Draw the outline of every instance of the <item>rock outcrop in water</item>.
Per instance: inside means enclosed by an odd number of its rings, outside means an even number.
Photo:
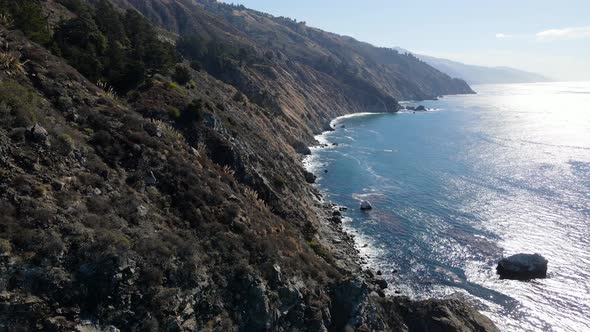
[[[501,278],[506,279],[527,280],[537,278],[545,278],[547,274],[547,269],[548,261],[542,256],[538,254],[525,254],[521,253],[500,260],[497,267],[497,272]]]
[[[318,59],[317,54],[337,55],[348,39],[251,11],[211,1],[114,1],[124,7],[136,5],[153,21],[169,24],[200,25],[207,36],[205,56],[189,61],[161,43],[176,36],[153,27],[132,10],[119,20],[107,1],[63,1],[7,0],[0,3],[26,4],[33,8],[24,19],[36,18],[23,33],[0,27],[0,53],[8,67],[0,67],[0,330],[74,331],[84,329],[138,331],[336,331],[343,330],[426,331],[416,320],[439,317],[440,313],[408,299],[383,297],[383,280],[363,276],[352,238],[331,220],[334,211],[316,199],[320,194],[306,182],[314,180],[301,166],[299,153],[308,153],[299,142],[311,145],[314,135],[330,118],[371,105],[382,111],[397,111],[396,97],[469,92],[468,86],[412,59],[391,53],[393,64],[377,85],[355,76],[340,76],[343,62]],[[449,332],[486,319],[461,301],[453,306],[433,300],[445,309],[445,317],[453,317]],[[132,63],[107,66],[108,71],[120,70],[111,84],[129,84],[128,90],[111,90],[108,85],[94,83],[110,73],[93,71],[107,58],[112,62],[132,58]],[[388,54],[352,40],[364,50],[353,68],[371,68],[375,60],[386,61]],[[261,28],[290,38],[284,47],[257,39]],[[235,42],[244,47],[242,62],[227,46]],[[45,38],[61,19],[66,21],[53,41]],[[414,84],[409,70],[420,73],[424,84]],[[29,38],[52,46],[55,55]],[[133,45],[136,37],[149,43]],[[484,331],[495,331],[489,321]],[[81,38],[61,38],[69,33]],[[325,45],[316,55],[317,45]]]
[[[372,209],[373,208],[370,202],[366,200],[363,200],[360,204],[360,209],[364,211],[367,211]]]

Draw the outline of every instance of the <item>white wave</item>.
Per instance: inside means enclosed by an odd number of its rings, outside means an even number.
[[[333,128],[339,123],[343,120],[346,119],[371,115],[381,114],[385,114],[386,113],[366,112],[360,112],[358,113],[354,113],[341,116],[337,117],[330,122],[330,126]]]

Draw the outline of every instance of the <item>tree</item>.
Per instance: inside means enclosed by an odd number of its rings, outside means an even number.
[[[203,58],[208,52],[205,41],[195,35],[189,36],[184,36],[179,39],[177,43],[177,50],[184,56],[193,60],[198,60]]]
[[[172,76],[173,79],[180,84],[183,85],[187,83],[192,79],[190,69],[183,65],[176,65],[174,72]]]
[[[122,95],[135,88],[145,80],[146,76],[155,73],[166,73],[177,60],[177,55],[172,45],[158,39],[157,33],[147,20],[137,12],[129,9],[124,16],[118,12],[108,0],[99,0],[95,8],[82,6],[77,18],[66,22],[59,27],[54,35],[52,50],[64,58],[90,80],[106,82]]]
[[[125,29],[121,20],[121,15],[118,13],[109,0],[101,0],[96,4],[95,16],[95,20],[97,25],[102,32],[109,40],[109,42],[117,42],[125,45],[126,34],[125,36]]]
[[[107,46],[107,39],[100,31],[92,18],[89,14],[82,14],[79,18],[63,23],[54,34],[54,42],[59,49],[63,57],[67,59],[71,65],[78,69],[84,75],[90,79],[95,81],[100,79],[102,75],[103,65],[101,58]]]
[[[31,0],[0,0],[0,13],[10,15],[13,21],[14,27],[20,30],[30,39],[35,42],[42,44],[48,43],[51,39],[51,35],[49,31],[47,19],[43,14],[41,6],[37,1]]]

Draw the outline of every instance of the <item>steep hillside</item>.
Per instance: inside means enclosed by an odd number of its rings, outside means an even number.
[[[211,1],[196,1],[116,0],[121,8],[135,8],[164,28],[186,38],[178,43],[184,45],[182,52],[185,57],[197,63],[217,78],[240,89],[253,101],[273,110],[284,120],[308,133],[304,138],[308,143],[312,137],[309,133],[318,131],[333,117],[348,113],[362,111],[397,111],[397,105],[394,99],[426,99],[445,94],[474,93],[465,82],[451,78],[412,56],[400,54],[395,50],[377,48],[350,38],[329,33],[286,18],[279,18],[245,8]],[[209,61],[212,54],[223,61]]]
[[[221,45],[207,44],[207,53],[195,56],[190,65],[179,52],[192,52],[193,42],[175,49],[168,32],[157,30],[135,11],[119,12],[105,0],[91,6],[79,1],[0,0],[0,330],[95,331],[321,331],[362,330],[431,331],[497,331],[490,321],[460,300],[418,301],[384,296],[385,281],[361,267],[350,236],[343,232],[328,203],[319,201],[320,194],[307,183],[314,179],[301,168],[299,152],[305,152],[305,140],[328,118],[380,100],[384,103],[382,110],[396,110],[397,102],[378,88],[358,83],[348,85],[350,95],[341,92],[343,82],[306,64],[273,58],[264,63],[257,47],[237,61]],[[310,100],[327,107],[309,114]],[[181,2],[161,1],[163,7]],[[343,108],[329,112],[327,108],[336,105]],[[230,28],[219,19],[219,27]]]

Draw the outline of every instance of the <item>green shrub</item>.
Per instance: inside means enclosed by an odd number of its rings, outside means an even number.
[[[172,76],[173,79],[180,84],[183,85],[187,84],[191,79],[191,74],[190,69],[183,65],[176,65],[174,72]]]
[[[14,118],[14,126],[29,126],[38,120],[37,115],[37,110],[40,106],[41,100],[39,96],[31,90],[21,85],[17,82],[13,80],[6,80],[1,82],[0,83],[0,108],[9,111]]]
[[[58,135],[55,142],[55,146],[59,153],[63,155],[67,155],[73,151],[74,145],[74,141],[71,136],[65,133],[61,133],[63,134]]]
[[[182,115],[182,120],[188,123],[198,122],[202,121],[204,116],[203,113],[203,101],[200,99],[195,99],[183,110]]]
[[[178,84],[174,82],[167,82],[167,87],[172,90],[179,91],[180,91],[180,88]]]
[[[169,107],[168,110],[168,115],[169,115],[171,119],[177,120],[180,119],[181,115],[181,111],[174,107]]]
[[[321,257],[328,262],[332,262],[332,258],[327,249],[316,241],[308,241],[307,243],[310,248],[319,256]]]

